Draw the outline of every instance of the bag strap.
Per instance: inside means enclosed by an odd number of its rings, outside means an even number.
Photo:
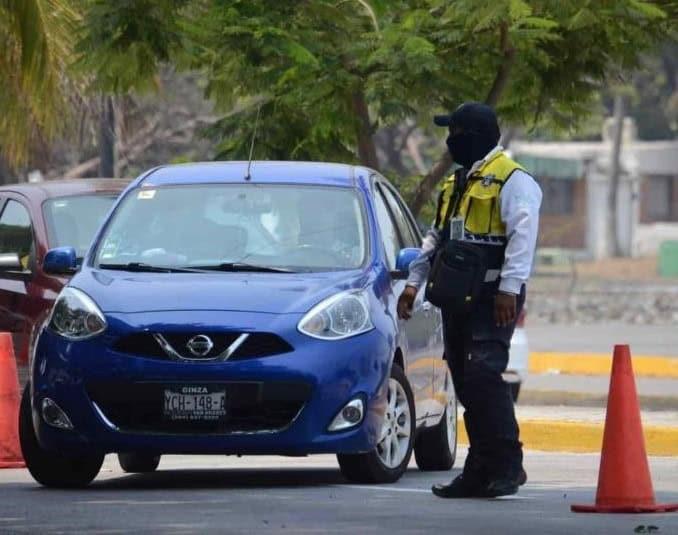
[[[463,193],[467,184],[467,170],[461,166],[455,172],[454,188],[449,199],[444,218],[442,222],[444,226],[449,224],[450,218],[458,213],[459,207]]]

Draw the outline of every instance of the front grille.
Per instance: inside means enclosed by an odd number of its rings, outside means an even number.
[[[187,333],[165,332],[156,333],[142,332],[124,336],[116,340],[113,346],[113,350],[137,356],[162,360],[179,360],[183,359],[197,361],[226,360],[220,357],[235,343],[237,347],[226,359],[230,360],[241,360],[271,356],[289,352],[293,350],[292,346],[279,336],[272,333],[259,332],[247,333],[238,332],[218,333],[209,333],[193,332]],[[199,335],[207,335],[214,345],[205,355],[196,355],[191,353],[188,348],[189,341]],[[248,335],[238,346],[238,339],[243,333]],[[164,348],[160,340],[164,340],[172,349]],[[173,356],[172,351],[178,355]]]
[[[163,416],[165,388],[175,389],[185,386],[171,383],[88,383],[87,391],[90,398],[100,409],[108,420],[123,432],[177,434],[212,434],[251,433],[283,430],[292,423],[310,397],[312,387],[302,382],[238,382],[208,383],[212,387],[223,387],[226,391],[226,417],[218,421],[170,421]]]

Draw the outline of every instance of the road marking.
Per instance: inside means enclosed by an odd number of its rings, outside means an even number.
[[[382,486],[370,485],[359,485],[341,484],[331,485],[336,488],[346,488],[368,490],[375,490],[397,492],[422,493],[431,494],[431,490],[413,488],[395,487]]]
[[[178,500],[109,500],[87,500],[76,502],[75,503],[87,505],[125,505],[136,506],[159,505],[176,505],[209,504],[220,504],[229,503],[229,500],[196,500],[192,501]]]
[[[611,370],[612,354],[594,353],[537,352],[531,352],[529,358],[529,372],[538,374],[557,373],[579,375],[600,375],[609,376]],[[678,378],[678,358],[664,356],[642,355],[632,357],[632,361],[635,377]]]
[[[399,492],[425,494],[433,496],[431,490],[415,488],[393,487],[370,485],[353,485],[347,484],[345,485],[333,485],[334,487],[341,488],[357,489],[361,490],[382,491]],[[505,496],[494,498],[481,498],[481,499],[504,500],[532,500],[536,497],[521,495],[514,495],[512,496]]]

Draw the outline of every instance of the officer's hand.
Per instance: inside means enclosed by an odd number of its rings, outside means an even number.
[[[406,320],[411,318],[413,305],[416,298],[417,293],[417,289],[412,286],[406,286],[399,298],[397,306],[397,312],[400,319],[404,319]]]
[[[516,295],[499,292],[495,298],[495,307],[494,312],[496,324],[499,327],[506,327],[512,324],[516,318]]]

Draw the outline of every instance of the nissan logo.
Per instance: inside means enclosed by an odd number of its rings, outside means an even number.
[[[208,336],[200,334],[193,337],[186,343],[186,347],[194,356],[199,357],[203,357],[207,355],[212,349],[214,345],[212,341]]]

